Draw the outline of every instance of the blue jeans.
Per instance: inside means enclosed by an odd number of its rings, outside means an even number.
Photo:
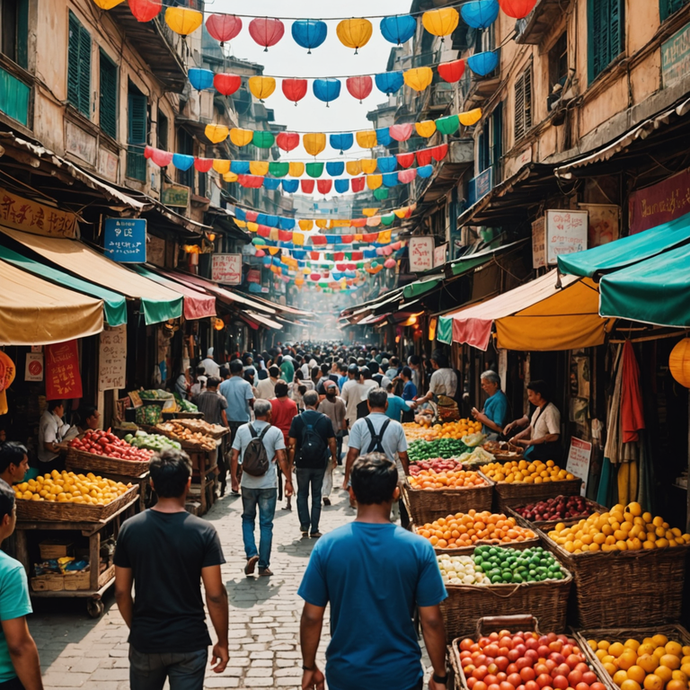
[[[258,565],[260,569],[269,567],[272,543],[273,523],[277,500],[277,489],[251,489],[242,487],[241,492],[243,508],[242,519],[242,534],[247,559],[259,555]],[[254,534],[257,505],[259,512],[260,540],[258,553],[256,545]]]
[[[297,496],[297,508],[301,531],[313,534],[318,532],[320,518],[322,506],[322,487],[325,474],[325,468],[318,469],[312,468],[296,468],[296,474],[298,487]],[[309,510],[308,501],[311,486],[311,516]]]
[[[203,690],[204,679],[208,654],[207,649],[186,653],[140,653],[130,645],[129,655],[130,665],[130,690],[163,690],[166,678],[169,680],[171,690]]]

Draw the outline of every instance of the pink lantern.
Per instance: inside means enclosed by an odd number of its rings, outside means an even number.
[[[386,268],[390,269],[395,268],[395,267],[397,263],[393,258],[390,258],[385,261],[384,266]]]
[[[281,20],[274,18],[269,18],[256,18],[251,21],[249,25],[249,32],[254,41],[260,46],[264,46],[265,52],[267,52],[269,47],[276,45],[283,37],[285,29],[284,25]]]
[[[382,252],[384,256],[390,256],[393,252],[393,248],[389,245],[387,246],[382,247]]]
[[[256,257],[261,258],[265,257],[266,255],[266,254],[263,250],[259,249],[258,249],[255,254]]]
[[[241,18],[234,15],[211,14],[206,21],[206,27],[212,38],[221,42],[221,46],[225,42],[231,40],[239,34],[243,26]]]
[[[160,167],[165,167],[172,162],[173,154],[159,149],[152,149],[150,158],[154,164]]]
[[[352,96],[360,101],[360,103],[371,94],[373,87],[373,82],[371,76],[354,76],[356,77],[351,77],[346,80],[346,87],[348,91]]]
[[[222,73],[219,73],[214,76],[213,83],[216,90],[221,94],[227,96],[231,95],[239,89],[241,85],[241,77],[238,75]]]
[[[391,138],[397,141],[407,141],[411,137],[413,129],[413,124],[409,123],[404,124],[392,125],[389,129],[389,131]]]

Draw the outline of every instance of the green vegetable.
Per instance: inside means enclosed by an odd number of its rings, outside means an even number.
[[[550,580],[562,580],[567,576],[558,562],[550,552],[540,547],[536,547],[520,551],[516,549],[507,547],[479,546],[474,551],[473,558],[476,570],[482,570],[493,584],[517,584]]]
[[[419,439],[410,444],[408,451],[409,460],[412,462],[440,457],[446,459],[458,456],[468,450],[467,446],[461,441],[456,439],[438,439],[431,441],[427,441]]]
[[[158,434],[149,434],[143,431],[137,431],[135,436],[128,434],[129,438],[125,437],[125,441],[138,448],[160,452],[166,448],[181,449],[181,443]]]

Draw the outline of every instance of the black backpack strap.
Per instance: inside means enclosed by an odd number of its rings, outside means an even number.
[[[249,424],[250,433],[252,437],[253,438],[257,438],[258,435],[252,424]]]
[[[385,435],[385,433],[391,421],[389,417],[388,419],[386,419],[380,430],[379,435],[379,440],[381,443]]]
[[[365,417],[365,422],[366,422],[372,438],[371,441],[368,452],[379,452],[383,452],[382,440],[389,425],[391,420],[389,418],[385,420],[378,434],[374,430],[373,424],[369,418]],[[380,451],[376,450],[380,448]]]
[[[264,438],[271,426],[269,423],[264,429],[259,436],[259,440],[263,441]]]
[[[370,434],[372,437],[372,439],[376,437],[376,434],[374,429],[373,424],[369,418],[364,416],[364,420],[368,427]]]

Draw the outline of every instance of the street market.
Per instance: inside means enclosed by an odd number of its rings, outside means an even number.
[[[0,689],[178,690],[275,687],[308,690],[690,690],[690,250],[690,0],[355,0],[341,8],[309,0],[260,0],[242,7],[227,0],[0,0]]]

